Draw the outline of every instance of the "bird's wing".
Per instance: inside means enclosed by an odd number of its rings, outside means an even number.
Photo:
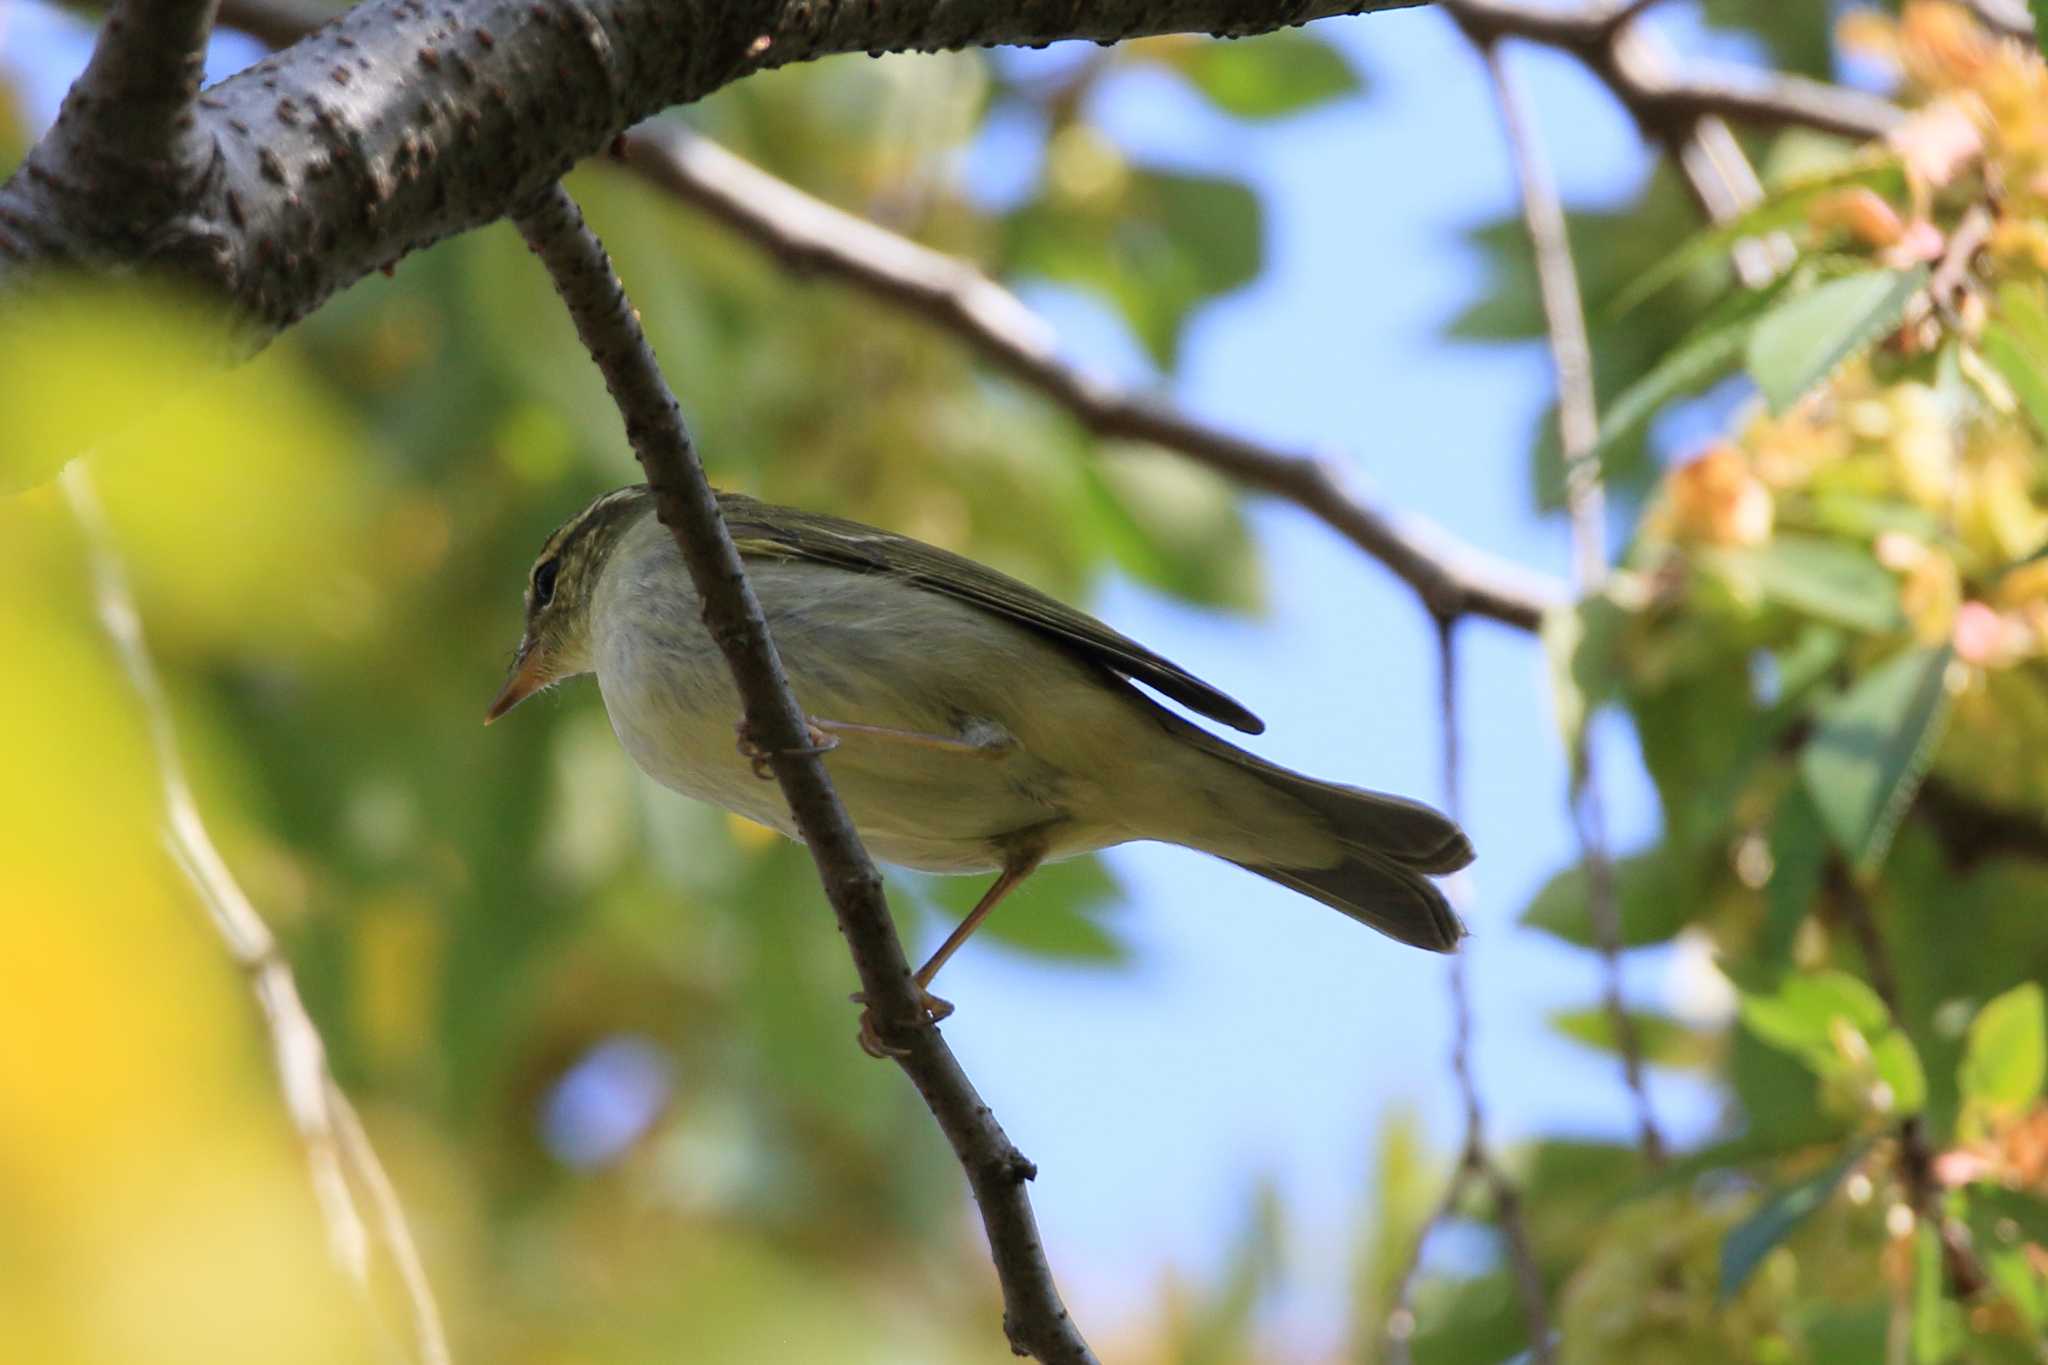
[[[1096,620],[1023,583],[973,561],[904,536],[856,522],[802,510],[770,506],[739,494],[721,494],[721,508],[733,539],[743,555],[809,560],[857,572],[885,573],[932,591],[966,601],[1049,637],[1113,671],[1146,684],[1199,713],[1246,733],[1262,733],[1263,722],[1238,702],[1183,669]]]

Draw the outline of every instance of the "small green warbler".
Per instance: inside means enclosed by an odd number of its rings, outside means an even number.
[[[1134,682],[1243,732],[1260,733],[1262,722],[1234,700],[1100,622],[985,566],[890,531],[724,493],[719,501],[800,703],[806,709],[847,813],[879,859],[926,872],[998,874],[979,904],[915,975],[920,991],[1008,892],[1042,863],[1136,840],[1158,840],[1204,851],[1314,898],[1406,944],[1451,951],[1464,930],[1432,879],[1470,863],[1472,846],[1453,820],[1412,800],[1312,779],[1244,753],[1151,700]],[[644,485],[605,493],[549,537],[529,575],[524,636],[487,723],[552,682],[594,671],[614,731],[633,762],[660,783],[795,837],[787,805],[744,735],[734,744],[741,703],[724,659],[703,625],[690,576]],[[925,991],[934,1019],[952,1009]],[[879,1050],[872,1026],[864,1021],[863,1044]]]

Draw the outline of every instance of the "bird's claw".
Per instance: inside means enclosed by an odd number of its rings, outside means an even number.
[[[753,775],[759,780],[772,780],[774,775],[769,764],[777,751],[765,749],[753,738],[749,723],[743,719],[735,725],[737,751],[749,762]],[[807,718],[806,726],[809,743],[803,746],[779,750],[783,754],[820,755],[830,752],[838,746],[837,738],[825,732]]]
[[[863,1051],[878,1060],[905,1056],[908,1049],[891,1045],[881,1039],[877,1026],[874,1011],[864,992],[856,992],[850,998],[852,1002],[863,1006],[858,1041]],[[919,1002],[929,1021],[936,1024],[955,1012],[955,1005],[919,987]]]

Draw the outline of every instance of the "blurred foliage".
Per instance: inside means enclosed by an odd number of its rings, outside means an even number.
[[[534,550],[567,512],[638,473],[600,379],[524,245],[503,225],[444,244],[350,290],[245,366],[222,368],[233,342],[191,300],[66,285],[0,318],[0,562],[27,593],[0,620],[9,706],[0,721],[0,954],[13,968],[0,1012],[0,1355],[45,1361],[361,1361],[395,1349],[403,1319],[366,1312],[336,1268],[277,1092],[258,1013],[159,837],[162,818],[143,718],[94,617],[82,547],[53,475],[83,454],[108,508],[209,824],[245,888],[284,941],[335,1068],[394,1170],[463,1361],[1006,1361],[1000,1302],[955,1162],[914,1093],[853,1046],[852,969],[803,851],[758,828],[652,787],[621,758],[594,688],[571,686],[486,733],[479,721],[518,632],[520,588]],[[976,367],[958,346],[859,296],[793,279],[756,251],[615,168],[594,166],[571,186],[614,254],[720,484],[900,528],[1082,601],[1111,572],[1221,610],[1258,608],[1261,572],[1236,497],[1220,480],[1147,448],[1099,450],[1067,416]],[[1064,92],[1009,86],[979,53],[805,64],[747,81],[690,112],[691,121],[813,192],[944,248],[1104,293],[1166,364],[1192,311],[1262,269],[1259,205],[1242,185],[1124,163]],[[1294,33],[1269,43],[1156,45],[1128,59],[1168,67],[1233,115],[1270,120],[1357,93],[1360,82],[1322,42]],[[1086,859],[1035,876],[977,949],[1110,966],[1124,961],[1114,880]],[[1219,1284],[1180,1282],[1157,1310],[1172,1343],[1252,1341],[1281,1234],[1267,1196]],[[956,166],[997,99],[1058,123],[1061,148],[1023,203],[1000,215],[964,196]],[[900,876],[891,891],[908,934],[965,912],[979,883]],[[32,134],[0,90],[0,164],[13,164]]]
[[[143,719],[93,618],[81,544],[50,476],[85,452],[127,558],[206,816],[238,876],[284,940],[342,1083],[359,1101],[403,1192],[465,1361],[1001,1361],[1000,1308],[950,1155],[900,1080],[851,1046],[850,967],[799,849],[648,785],[620,757],[593,689],[570,687],[486,735],[477,721],[517,630],[518,586],[534,549],[568,510],[636,473],[601,383],[517,236],[503,226],[443,244],[349,290],[252,363],[225,373],[189,302],[73,289],[0,323],[0,563],[23,592],[0,618],[0,959],[17,967],[0,999],[0,1313],[9,1358],[61,1361],[365,1359],[388,1340],[332,1267],[252,1004],[168,857]],[[1716,1086],[1724,1131],[1657,1171],[1622,1144],[1552,1135],[1506,1153],[1566,1361],[2041,1361],[2048,1330],[2048,817],[2048,79],[2038,58],[1931,3],[1824,24],[1816,8],[1709,1],[1707,21],[1752,35],[1785,67],[1825,73],[1846,47],[1893,68],[1915,118],[1877,148],[1794,134],[1756,142],[1771,195],[1739,224],[1703,233],[1679,184],[1660,171],[1631,205],[1573,217],[1605,411],[1601,454],[1633,525],[1623,571],[1544,630],[1566,738],[1604,707],[1633,722],[1664,810],[1664,836],[1616,869],[1626,943],[1704,945],[1720,993],[1635,1017],[1649,1059]],[[1228,487],[1153,450],[1109,449],[922,327],[842,291],[806,284],[612,168],[592,167],[572,186],[611,247],[721,484],[882,523],[976,556],[1074,599],[1113,572],[1221,610],[1258,606],[1256,552]],[[1361,77],[1311,35],[1148,41],[1018,69],[976,54],[812,63],[754,77],[689,112],[692,122],[814,193],[995,270],[1097,294],[1164,370],[1196,311],[1265,267],[1260,202],[1243,184],[1136,161],[1091,120],[1094,93],[1134,67],[1167,71],[1232,118],[1279,119],[1357,96]],[[1105,1358],[1215,1363],[1277,1359],[1262,1310],[1290,1274],[1287,1209],[1261,1189],[1210,1279],[1172,1279]],[[1411,1323],[1417,1362],[1506,1362],[1529,1346],[1491,1205],[1475,1192],[1424,1250]],[[1400,1279],[1450,1163],[1407,1118],[1390,1117],[1352,1251],[1347,1359],[1379,1360]],[[985,950],[1122,963],[1113,879],[1084,861],[1034,877]],[[1471,340],[1535,338],[1542,322],[1518,222],[1474,231],[1493,276],[1452,330]],[[1014,203],[977,203],[957,183],[963,152],[994,114],[1038,130],[1040,164]],[[1716,385],[1755,393],[1710,447],[1659,463],[1659,415]],[[1585,877],[1566,869],[1527,908],[1532,928],[1589,947]],[[1742,289],[1723,263],[1734,240],[1783,231],[1798,259],[1768,287]],[[962,912],[978,886],[906,876],[891,888],[907,929]],[[1590,1002],[1550,1021],[1564,1037],[1611,1052],[1614,1022]],[[1550,418],[1532,443],[1541,500],[1559,499]],[[0,161],[30,136],[0,90]],[[1929,1207],[1913,1211],[1912,1142],[1929,1150]],[[1982,256],[1942,268],[1981,222]]]
[[[1620,707],[1634,723],[1666,817],[1663,838],[1617,869],[1625,941],[1702,943],[1733,992],[1733,1009],[1704,1004],[1685,1030],[1687,1056],[1725,1059],[1725,1137],[1610,1205],[1570,1261],[1554,1262],[1565,1360],[2048,1360],[2048,1165],[2040,984],[2048,968],[2048,517],[2048,312],[2048,74],[2037,51],[1987,35],[1960,7],[1915,2],[1895,17],[1857,10],[1836,31],[1841,47],[1893,70],[1910,118],[1881,144],[1857,149],[1798,138],[1762,203],[1739,221],[1665,247],[1662,258],[1590,311],[1611,342],[1671,319],[1678,333],[1609,393],[1601,440],[1611,468],[1643,471],[1645,504],[1620,573],[1547,629],[1562,724],[1573,733],[1600,707]],[[1749,391],[1719,438],[1662,467],[1626,462],[1661,411],[1725,381]],[[1745,290],[1715,264],[1736,240],[1782,232],[1797,256],[1770,285]],[[1525,923],[1588,946],[1582,876],[1565,872],[1528,907]],[[1763,36],[1787,60],[1822,66],[1789,27]],[[1644,1033],[1650,1058],[1671,1065],[1672,1020]],[[1584,1015],[1557,1024],[1595,1045]]]

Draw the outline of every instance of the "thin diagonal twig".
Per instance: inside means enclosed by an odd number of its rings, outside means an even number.
[[[839,922],[882,1035],[951,1143],[979,1206],[1005,1305],[1004,1326],[1014,1350],[1046,1362],[1093,1365],[1095,1358],[1059,1298],[1025,1186],[1037,1170],[1014,1146],[976,1092],[919,1000],[876,870],[837,796],[794,695],[681,413],[610,260],[569,194],[558,183],[514,216],[517,227],[544,264],[623,416],[627,434],[655,492],[658,514],[674,536],[703,605],[703,619],[734,674],[750,735],[767,753]]]
[[[145,714],[162,791],[169,853],[201,899],[230,956],[247,978],[264,1014],[287,1111],[300,1137],[334,1257],[366,1297],[370,1290],[372,1234],[355,1201],[351,1178],[367,1190],[377,1228],[408,1302],[414,1355],[421,1365],[447,1365],[451,1358],[436,1300],[395,1190],[351,1103],[332,1077],[321,1038],[302,1002],[291,967],[270,930],[240,887],[208,832],[187,778],[167,702],[112,535],[84,464],[75,460],[62,474],[63,487],[90,554],[97,611]]]
[[[1448,959],[1446,980],[1452,1018],[1451,1067],[1465,1118],[1459,1158],[1438,1204],[1419,1229],[1397,1284],[1383,1339],[1391,1365],[1410,1365],[1416,1322],[1411,1301],[1430,1233],[1452,1217],[1474,1184],[1484,1184],[1493,1200],[1493,1221],[1500,1227],[1529,1339],[1528,1359],[1535,1365],[1548,1365],[1554,1356],[1546,1292],[1521,1213],[1520,1191],[1490,1152],[1482,1100],[1473,1069],[1473,1017],[1467,973],[1470,939]],[[1437,618],[1442,771],[1440,780],[1446,812],[1455,820],[1462,818],[1462,760],[1457,708],[1456,620]],[[1460,873],[1452,887],[1460,896],[1469,885],[1469,873]]]
[[[1486,66],[1519,184],[1522,209],[1536,270],[1558,387],[1559,431],[1564,454],[1576,584],[1581,594],[1596,592],[1606,577],[1605,516],[1597,452],[1598,421],[1589,341],[1563,211],[1521,95],[1494,41],[1476,34],[1472,36]],[[1663,1161],[1664,1145],[1649,1097],[1638,1034],[1625,1005],[1621,979],[1622,934],[1597,769],[1593,725],[1579,727],[1569,797],[1587,876],[1589,920],[1603,960],[1603,995],[1636,1114],[1640,1149],[1653,1165]]]
[[[1352,489],[1344,463],[1314,454],[1275,448],[1121,389],[1060,357],[1051,327],[1011,292],[970,265],[821,202],[682,127],[650,122],[622,138],[621,157],[642,177],[702,209],[768,252],[796,274],[827,276],[896,305],[945,329],[1002,370],[1059,404],[1097,437],[1153,443],[1213,469],[1248,488],[1287,500],[1311,514],[1400,577],[1435,615],[1481,615],[1532,632],[1561,595],[1556,583],[1458,542],[1444,530],[1420,518],[1384,511]]]

